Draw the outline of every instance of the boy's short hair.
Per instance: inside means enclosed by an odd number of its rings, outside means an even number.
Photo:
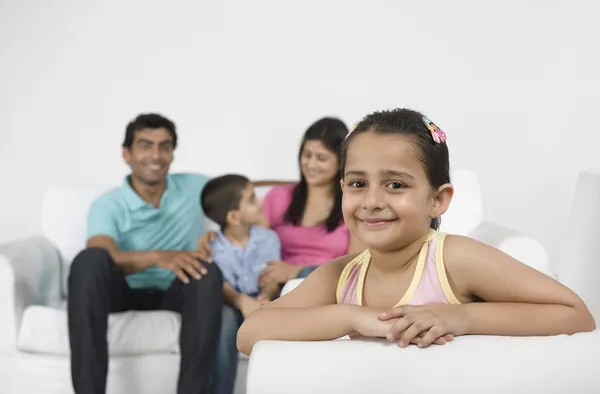
[[[236,174],[228,174],[211,179],[205,186],[201,195],[201,206],[206,216],[216,223],[223,229],[227,226],[227,215],[230,211],[239,209],[243,189],[247,187],[250,181],[247,177]]]

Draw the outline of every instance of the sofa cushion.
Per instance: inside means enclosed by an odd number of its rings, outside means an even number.
[[[174,312],[166,311],[129,311],[110,315],[108,325],[108,336],[109,353],[112,357],[119,356],[128,356],[153,353],[179,353],[180,315]],[[67,320],[67,313],[65,309],[58,309],[41,306],[30,306],[25,310],[20,327],[17,346],[19,350],[28,352],[66,356],[70,354]]]

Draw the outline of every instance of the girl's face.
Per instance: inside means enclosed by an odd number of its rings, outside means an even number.
[[[304,142],[301,154],[300,161],[301,170],[308,184],[313,186],[330,185],[337,173],[339,164],[336,153],[329,150],[320,140],[308,140]]]
[[[401,135],[379,134],[365,132],[355,137],[349,145],[342,183],[343,194],[342,207],[345,222],[351,232],[368,248],[380,251],[391,251],[400,249],[416,241],[427,234],[431,218],[440,211],[436,208],[436,193],[431,186],[410,137]]]

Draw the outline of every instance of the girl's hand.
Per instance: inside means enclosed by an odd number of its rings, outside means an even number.
[[[419,306],[409,305],[397,307],[383,313],[379,316],[380,320],[387,322],[392,321],[393,323],[386,337],[390,341],[399,340],[399,347],[406,347],[410,342],[415,343],[420,347],[425,347],[431,344],[437,339],[442,338],[446,339],[448,335],[455,336],[464,334],[465,321],[466,317],[461,312],[460,305],[436,304]]]
[[[400,318],[395,318],[388,316],[385,320],[380,317],[384,315],[379,310],[367,307],[357,307],[352,318],[354,332],[366,337],[379,337],[383,338],[388,337],[388,335],[401,320]],[[435,337],[432,343],[439,345],[443,345],[453,340],[455,336],[448,334],[450,335],[440,335],[439,337]],[[410,343],[417,344],[419,340],[422,340],[421,336],[416,336],[410,340]]]
[[[381,311],[376,309],[363,306],[358,306],[353,310],[352,323],[352,328],[355,333],[367,337],[376,337],[385,338],[390,332],[394,325],[399,319],[395,318],[391,318],[384,320],[379,318]]]
[[[212,258],[213,252],[210,243],[213,242],[216,238],[217,233],[214,231],[206,231],[197,241],[197,252],[202,255],[202,259],[206,260],[208,262],[212,262]]]

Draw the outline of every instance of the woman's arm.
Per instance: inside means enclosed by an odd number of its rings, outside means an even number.
[[[336,292],[338,280],[345,266],[355,255],[350,255],[342,257],[322,266],[292,291],[251,314],[244,322],[238,332],[237,341],[238,349],[243,353],[249,355],[255,343],[262,340],[330,340],[345,336],[352,331],[351,315],[350,311],[354,306],[336,304]]]
[[[465,316],[465,334],[476,334],[518,336],[538,336],[568,334],[594,330],[596,326],[592,316],[581,298],[568,288],[546,275],[516,260],[497,249],[466,237],[456,236],[447,236],[444,245],[444,258],[450,281],[458,291],[474,299],[481,299],[488,302],[473,302],[462,306]]]

